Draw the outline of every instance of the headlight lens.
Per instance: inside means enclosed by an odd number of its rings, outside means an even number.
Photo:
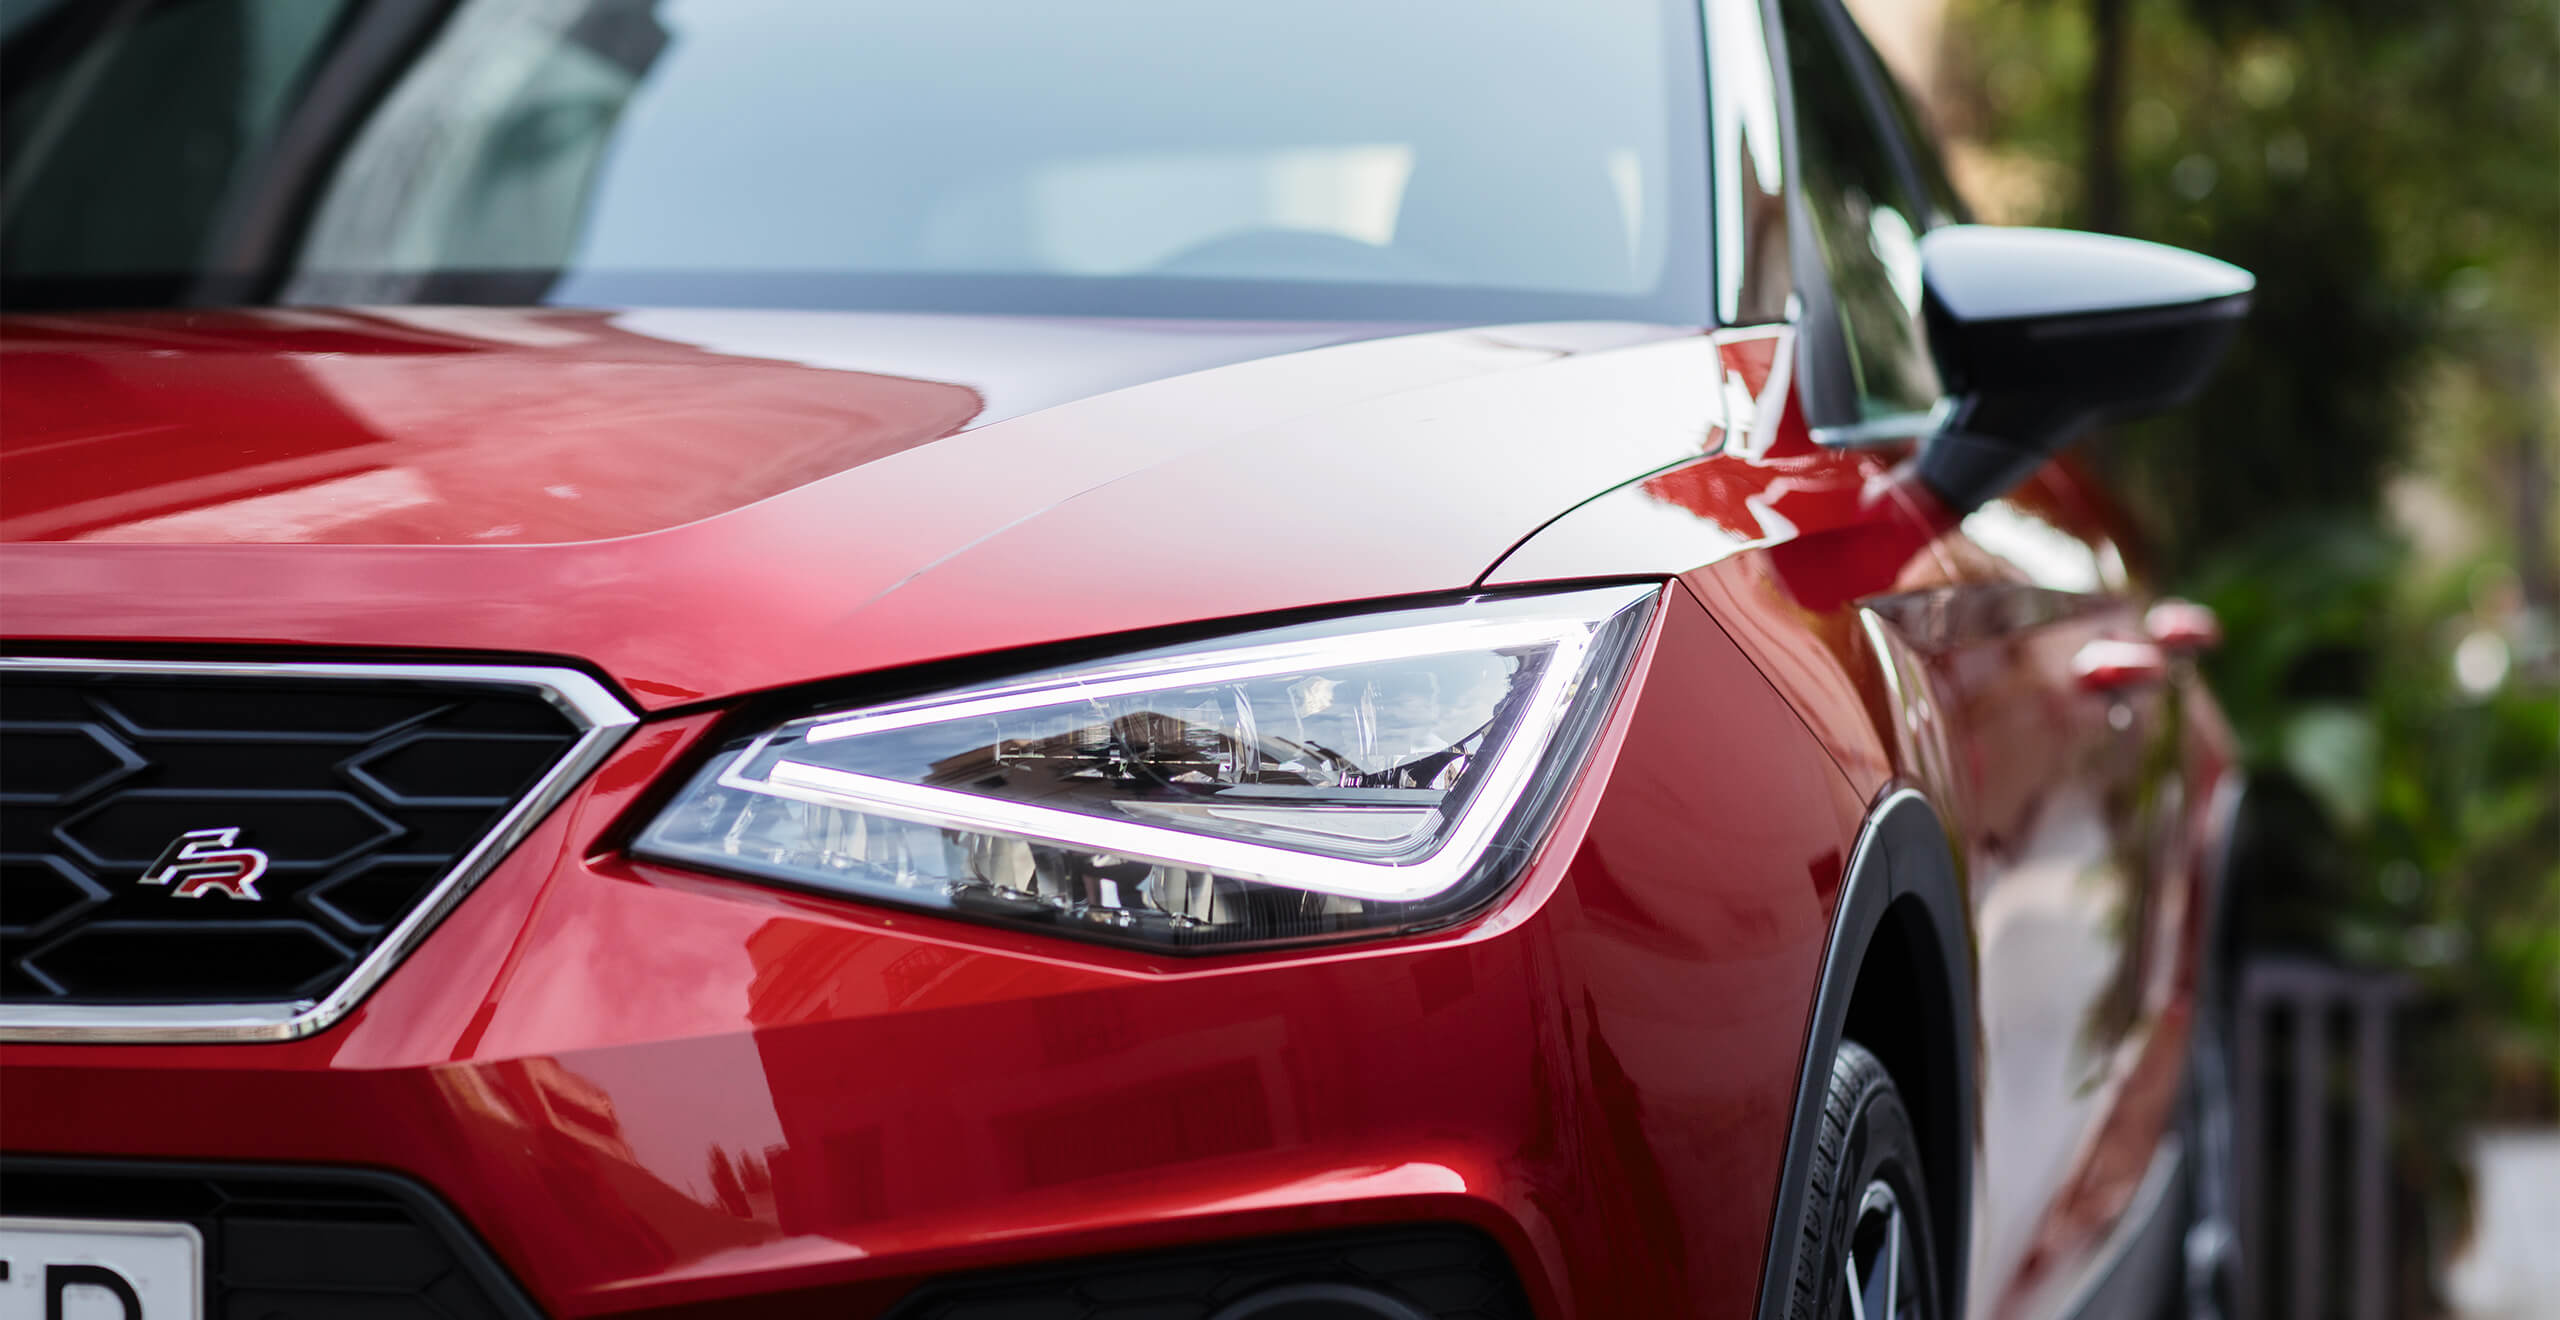
[[[637,841],[639,856],[1147,947],[1201,951],[1440,925],[1482,905],[1517,872],[1621,681],[1657,589],[1637,586],[1492,600],[1256,633],[895,704],[812,714],[720,751]]]

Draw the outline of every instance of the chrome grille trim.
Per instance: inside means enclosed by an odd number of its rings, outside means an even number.
[[[604,683],[576,670],[529,666],[451,664],[196,662],[0,656],[0,677],[30,673],[280,679],[425,680],[533,690],[581,730],[573,745],[457,862],[329,993],[317,999],[229,1004],[0,1004],[0,1043],[237,1043],[293,1040],[321,1032],[345,1016],[390,973],[501,859],[602,762],[637,722],[637,717]]]

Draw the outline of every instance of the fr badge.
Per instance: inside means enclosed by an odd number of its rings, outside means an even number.
[[[261,901],[254,883],[268,870],[269,856],[257,848],[235,846],[241,831],[237,826],[189,830],[180,835],[140,877],[140,884],[174,885],[174,896],[194,898],[216,891],[231,899]]]

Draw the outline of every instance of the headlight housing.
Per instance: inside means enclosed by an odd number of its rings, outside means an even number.
[[[1514,877],[1576,771],[1630,661],[1659,588],[1641,584],[1377,614],[1237,636],[898,703],[811,714],[719,751],[637,840],[638,857],[1160,950],[1203,952],[1440,926],[1482,906]]]

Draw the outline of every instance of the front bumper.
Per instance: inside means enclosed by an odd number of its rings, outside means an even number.
[[[1674,588],[1586,775],[1518,890],[1491,914],[1432,938],[1193,961],[1092,947],[629,862],[616,848],[637,800],[707,734],[710,714],[644,724],[347,1020],[307,1040],[255,1045],[19,1045],[6,1050],[0,1094],[13,1153],[385,1169],[433,1189],[546,1312],[882,1315],[926,1282],[1030,1263],[1376,1225],[1456,1224],[1480,1231],[1507,1256],[1538,1316],[1747,1316],[1763,1249],[1818,954],[1860,802],[1803,727],[1697,605]]]

